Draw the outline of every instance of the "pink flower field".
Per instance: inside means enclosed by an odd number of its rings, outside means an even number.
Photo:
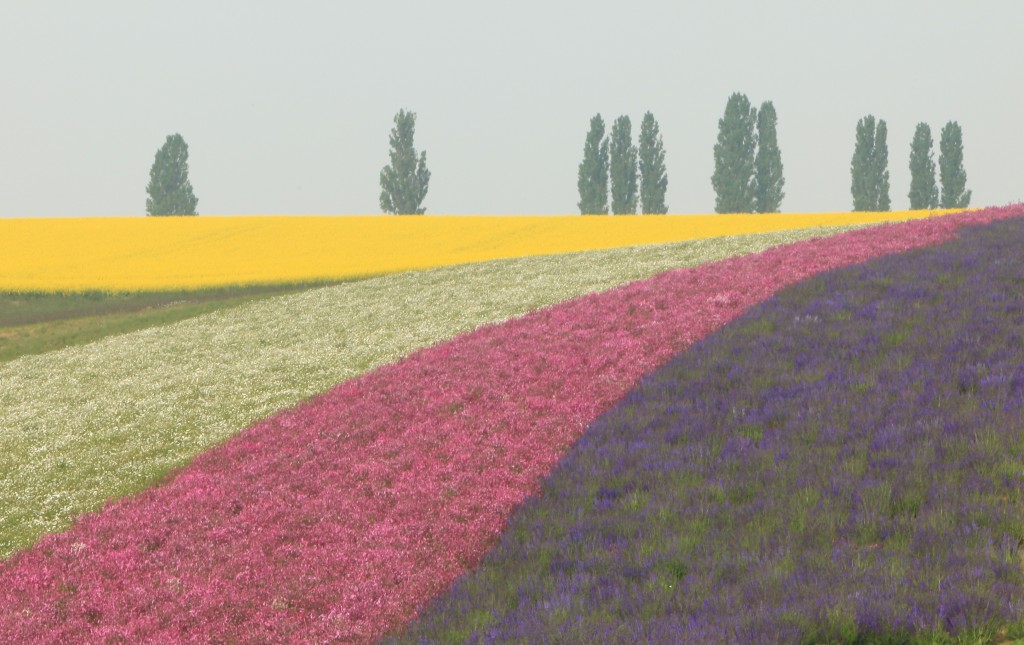
[[[592,294],[471,332],[344,383],[310,401],[266,419],[203,455],[160,485],[82,518],[65,533],[49,535],[0,565],[0,642],[369,642],[402,625],[480,559],[495,542],[512,510],[527,498],[592,421],[616,403],[645,374],[784,287],[816,273],[952,239],[962,226],[1024,215],[1024,205],[1006,207],[873,227],[687,269],[675,270],[607,292]]]

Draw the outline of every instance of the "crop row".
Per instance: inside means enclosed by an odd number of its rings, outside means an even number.
[[[78,514],[99,507],[105,500],[137,492],[171,470],[261,418],[380,365],[393,362],[412,351],[478,327],[589,292],[606,289],[671,268],[698,264],[832,231],[817,229],[696,241],[669,245],[506,260],[383,277],[277,298],[44,355],[24,357],[0,367],[0,555],[2,559],[48,532],[65,529]]]
[[[947,211],[905,211],[872,213],[772,214],[769,218],[740,215],[593,218],[540,216],[395,218],[381,217],[267,217],[0,219],[0,290],[53,292],[167,290],[234,285],[330,281],[496,259],[582,251],[829,226],[845,226],[928,217]]]
[[[619,404],[592,425],[544,483],[543,488],[515,513],[496,548],[404,634],[400,642],[891,642],[990,641],[1007,622],[1024,636],[1024,576],[1020,564],[1024,483],[1024,218],[976,229],[947,244],[821,275],[780,293],[649,375]]]
[[[592,294],[458,337],[343,384],[309,402],[269,418],[200,457],[165,484],[85,517],[66,533],[47,536],[0,567],[0,638],[22,642],[118,637],[133,641],[149,639],[307,641],[370,639],[402,624],[481,557],[495,542],[511,511],[531,493],[591,420],[611,407],[641,376],[782,287],[824,270],[951,239],[963,224],[1021,215],[1019,207],[861,230],[668,273],[599,294]]]

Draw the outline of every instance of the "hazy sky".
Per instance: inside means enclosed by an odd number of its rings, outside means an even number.
[[[428,214],[560,214],[577,212],[576,176],[590,117],[600,111],[608,124],[623,113],[633,119],[634,137],[644,112],[651,109],[662,128],[669,179],[667,202],[672,213],[712,212],[715,204],[710,181],[717,126],[730,92],[743,91],[756,106],[770,98],[777,110],[786,184],[783,211],[850,210],[850,165],[857,119],[869,113],[887,120],[893,209],[907,208],[909,146],[916,122],[929,122],[935,141],[944,122],[957,119],[963,128],[966,170],[975,206],[1024,200],[1024,0],[959,0],[543,1],[485,2],[478,0],[382,1],[378,2],[151,0],[36,2],[0,0],[0,216],[143,215],[149,169],[167,134],[181,132],[190,148],[190,174],[201,214],[379,214],[379,171],[388,159],[388,132],[400,107],[417,112],[416,147],[426,152],[432,176],[425,204]]]

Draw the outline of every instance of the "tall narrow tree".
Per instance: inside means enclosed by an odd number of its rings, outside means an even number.
[[[873,115],[869,115],[859,120],[856,129],[856,142],[851,164],[851,189],[854,211],[886,211],[890,209],[887,137],[887,128],[883,119],[876,121]]]
[[[955,121],[950,121],[944,127],[940,136],[940,151],[939,164],[942,187],[940,204],[942,208],[967,208],[970,203],[972,191],[966,189],[966,172],[963,166],[963,155],[962,132],[959,124]]]
[[[384,212],[395,214],[413,214],[420,215],[426,213],[422,203],[428,191],[430,173],[426,165],[426,151],[420,153],[418,157],[414,145],[414,141],[416,114],[402,109],[394,118],[394,126],[390,134],[390,163],[381,170],[380,177],[381,192],[380,197],[380,206]]]
[[[889,211],[891,206],[888,163],[887,128],[885,120],[879,119],[876,130],[872,160],[877,196],[877,204],[875,210],[880,211]]]
[[[877,204],[877,200],[871,168],[871,161],[874,147],[875,125],[875,119],[873,115],[869,115],[860,119],[857,124],[855,147],[851,163],[851,189],[854,211],[872,211]]]
[[[911,145],[909,164],[911,176],[910,190],[908,195],[911,209],[915,210],[938,208],[938,191],[936,181],[936,168],[933,156],[933,141],[930,129],[927,123],[922,122],[917,124]]]
[[[632,142],[630,117],[622,115],[613,124],[610,136],[609,153],[609,175],[611,187],[611,209],[613,214],[635,214],[636,210],[638,194],[637,159],[637,149]]]
[[[193,193],[193,189],[188,176],[188,146],[180,134],[167,135],[164,145],[157,151],[150,173],[150,180],[147,186],[148,197],[146,204],[147,215],[156,216],[179,215],[196,215],[196,208],[198,200]]]
[[[755,196],[754,211],[760,213],[772,213],[779,212],[785,194],[783,190],[784,183],[782,159],[777,139],[777,115],[772,101],[764,101],[757,113],[757,150],[755,158]]]
[[[584,148],[584,155],[578,170],[578,187],[580,198],[578,204],[581,214],[608,214],[608,180],[609,144],[605,136],[605,124],[600,114],[596,114],[591,120]]]
[[[638,158],[639,158],[641,213],[646,214],[664,214],[668,211],[665,201],[665,196],[668,182],[662,138],[659,131],[659,127],[652,113],[647,111],[642,121],[639,138]]]
[[[719,120],[719,134],[714,148],[715,170],[711,181],[716,194],[716,213],[754,213],[755,197],[754,164],[757,141],[755,129],[757,116],[747,97],[740,93],[735,93],[729,97],[723,118]]]

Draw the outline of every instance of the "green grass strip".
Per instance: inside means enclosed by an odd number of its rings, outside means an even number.
[[[680,243],[495,261],[386,276],[281,296],[46,354],[20,357],[0,367],[0,559],[48,534],[66,528],[77,515],[100,507],[105,500],[136,493],[206,449],[274,411],[291,406],[342,381],[463,332],[587,293],[603,290],[676,267],[686,267],[851,228],[843,227],[698,240]]]
[[[0,293],[0,364],[25,355],[38,354],[95,341],[105,337],[176,322],[222,309],[249,303],[258,300],[326,285],[321,282],[290,285],[269,285],[161,292],[108,293],[104,292],[70,293]]]

